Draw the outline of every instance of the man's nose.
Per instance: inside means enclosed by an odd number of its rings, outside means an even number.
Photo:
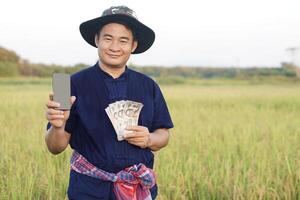
[[[120,46],[118,41],[114,40],[114,42],[113,40],[110,46],[110,50],[113,51],[119,51],[120,50]]]

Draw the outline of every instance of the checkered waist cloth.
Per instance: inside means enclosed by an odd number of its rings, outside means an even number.
[[[107,172],[98,168],[92,164],[76,151],[74,149],[71,159],[71,169],[79,173],[92,177],[106,181],[110,181],[114,183],[114,187],[113,189],[117,200],[152,200],[152,198],[149,189],[155,185],[156,181],[155,175],[153,169],[147,168],[144,164],[140,163],[141,164],[131,166],[121,171],[116,174]]]

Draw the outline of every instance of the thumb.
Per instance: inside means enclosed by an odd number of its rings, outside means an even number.
[[[73,105],[74,101],[75,103],[76,97],[75,96],[71,96],[70,101],[71,99],[71,105]]]

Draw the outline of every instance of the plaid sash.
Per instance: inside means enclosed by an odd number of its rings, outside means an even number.
[[[121,171],[116,174],[107,172],[98,168],[89,162],[81,155],[76,151],[74,149],[71,159],[71,169],[79,173],[106,181],[114,182],[114,192],[117,200],[152,200],[152,198],[149,189],[155,185],[156,181],[155,175],[153,170],[147,167],[143,164],[134,165],[125,169]]]

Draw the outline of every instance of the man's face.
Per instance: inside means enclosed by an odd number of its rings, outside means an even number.
[[[98,52],[99,58],[102,64],[108,67],[120,68],[125,66],[132,52],[136,49],[137,45],[137,41],[134,41],[132,32],[128,28],[123,25],[116,23],[110,23],[104,26],[103,26],[100,32],[99,36],[95,36],[95,42],[98,47]]]

